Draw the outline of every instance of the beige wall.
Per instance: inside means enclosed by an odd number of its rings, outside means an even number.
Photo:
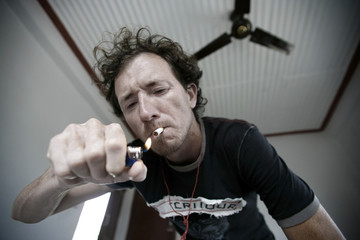
[[[268,138],[269,140],[276,148],[278,152],[292,169],[311,185],[321,202],[338,225],[348,239],[357,239],[360,235],[360,230],[358,226],[357,218],[360,214],[360,130],[360,68],[359,65],[328,127],[324,132],[315,134],[306,134]]]

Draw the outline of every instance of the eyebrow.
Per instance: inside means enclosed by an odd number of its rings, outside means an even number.
[[[150,88],[160,84],[163,82],[165,82],[165,80],[150,80],[150,82],[145,85],[145,88]],[[131,98],[134,94],[131,92],[125,96],[124,101],[126,101]]]

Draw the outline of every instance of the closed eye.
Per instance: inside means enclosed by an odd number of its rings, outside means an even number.
[[[126,105],[126,110],[128,111],[135,107],[135,105],[138,103],[136,102],[131,102]]]
[[[156,88],[158,89],[154,89],[153,94],[157,95],[161,95],[166,93],[168,90],[167,88]]]

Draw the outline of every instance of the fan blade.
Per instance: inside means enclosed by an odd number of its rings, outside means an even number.
[[[251,33],[251,36],[250,41],[254,42],[273,49],[285,52],[287,54],[289,54],[294,47],[295,46],[291,44],[267,32],[258,28],[256,28],[254,32]]]
[[[233,21],[237,20],[239,18],[243,18],[244,14],[248,14],[250,11],[250,0],[235,0],[235,6],[233,11],[230,16],[230,19]]]
[[[228,44],[231,42],[231,35],[230,35],[226,33],[223,34],[214,40],[198,51],[194,54],[194,57],[198,60],[199,60],[218,50],[219,49]]]

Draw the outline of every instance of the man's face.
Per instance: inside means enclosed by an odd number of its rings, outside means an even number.
[[[191,83],[186,91],[176,78],[167,62],[159,56],[151,53],[142,53],[131,60],[125,68],[120,72],[115,81],[115,89],[118,100],[126,121],[137,137],[144,141],[151,136],[154,130],[160,127],[164,127],[164,132],[158,137],[153,139],[152,149],[159,154],[165,156],[177,151],[182,146],[187,136],[192,133],[190,130],[196,121],[192,109],[196,106],[197,87]]]

